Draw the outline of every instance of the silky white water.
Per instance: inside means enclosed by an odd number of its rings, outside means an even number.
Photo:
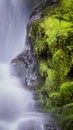
[[[24,42],[25,44],[26,31],[26,27],[28,20],[29,15],[31,11],[30,10],[30,4],[31,0],[0,0],[0,62],[7,62],[11,60],[13,58],[21,51],[24,49],[25,49],[25,45]]]
[[[35,102],[33,98],[33,94],[25,89],[25,88],[22,87],[21,84],[16,77],[15,77],[10,74],[9,65],[4,63],[0,63],[0,130],[44,130],[44,125],[43,127],[44,119],[43,114],[35,112]]]
[[[43,130],[43,126],[42,124],[43,120],[42,116],[39,116],[39,113],[35,113],[34,108],[35,102],[34,102],[32,93],[23,88],[17,78],[13,76],[11,76],[9,68],[9,65],[7,64],[2,64],[1,62],[0,67],[0,130],[22,130],[26,128],[26,130],[27,130],[34,128],[34,130],[37,130],[39,127],[39,130]]]
[[[0,0],[0,130],[44,130],[43,123],[43,116],[38,113],[35,112],[35,102],[33,98],[33,94],[24,88],[16,77],[11,75],[10,72],[9,62],[21,51],[26,48],[25,43],[24,45],[26,34],[26,27],[28,20],[29,15],[31,11],[30,8],[31,0]]]
[[[32,93],[22,88],[20,83],[16,77],[10,75],[9,70],[9,65],[7,64],[0,64],[0,119],[9,120],[11,120],[17,118],[19,116],[21,116],[24,112],[28,112],[30,107],[30,112],[32,107],[34,108],[34,101],[32,95]]]

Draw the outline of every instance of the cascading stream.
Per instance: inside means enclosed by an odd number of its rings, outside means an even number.
[[[25,42],[26,32],[26,27],[30,13],[31,13],[31,0],[0,0],[0,130],[45,130],[44,125],[45,127],[45,119],[46,121],[45,115],[41,113],[35,112],[35,102],[33,98],[33,94],[34,93],[30,92],[24,88],[17,78],[17,77],[11,75],[10,73],[10,69],[9,62],[19,53],[23,50],[23,47],[26,51],[26,47],[24,43]]]
[[[34,105],[34,101],[32,95],[32,93],[22,88],[20,83],[16,77],[10,75],[9,70],[9,65],[7,64],[0,64],[0,119],[8,120],[12,120],[15,119],[19,116],[20,116],[25,113],[30,111],[30,113],[32,109],[33,111]]]
[[[33,97],[32,93],[23,88],[17,78],[13,76],[11,76],[9,68],[9,65],[8,64],[4,64],[0,63],[0,130],[22,130],[26,128],[26,130],[32,129],[37,130],[43,130],[43,124],[42,126],[43,119],[43,115],[42,117],[41,113],[39,117],[39,113],[35,113],[35,108],[34,110],[35,103],[33,99]]]

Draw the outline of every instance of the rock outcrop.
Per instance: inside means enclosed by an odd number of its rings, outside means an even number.
[[[34,88],[35,84],[36,86],[37,78],[37,66],[36,59],[34,54],[30,49],[29,47],[28,49],[22,52],[21,51],[21,55],[20,53],[15,59],[13,59],[11,63],[13,65],[11,65],[13,69],[12,68],[12,73],[18,76],[27,87],[35,89]]]
[[[27,30],[26,43],[27,49],[22,51],[20,54],[11,61],[11,68],[12,74],[17,75],[28,88],[32,88],[34,89],[36,85],[38,80],[40,77],[38,71],[38,64],[36,56],[34,52],[34,49],[33,44],[30,37],[31,34],[29,33],[31,33],[32,25],[34,22],[35,21],[42,18],[42,14],[44,9],[51,5],[51,4],[57,2],[55,1],[51,2],[50,0],[50,2],[47,0],[45,1],[44,1],[40,4],[35,7],[31,15],[27,26]]]

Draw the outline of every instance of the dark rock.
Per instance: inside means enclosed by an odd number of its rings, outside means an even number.
[[[24,51],[16,57],[16,58],[12,60],[11,65],[12,70],[12,74],[16,75],[21,78],[24,84],[29,88],[34,88],[35,84],[36,86],[37,78],[37,71],[38,73],[37,69],[37,65],[35,56],[33,52],[34,51],[29,50],[31,49],[29,47],[28,49]]]
[[[57,4],[57,0],[42,0],[42,2],[41,2],[34,7],[32,14],[31,13],[30,19],[28,23],[29,26],[30,24],[30,27],[33,23],[33,22],[42,18],[43,18],[43,15],[42,15],[44,11],[44,10],[53,5],[56,5]]]
[[[57,130],[55,126],[49,124],[45,126],[45,130]]]

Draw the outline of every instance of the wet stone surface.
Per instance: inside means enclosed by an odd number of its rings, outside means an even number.
[[[57,130],[55,126],[49,124],[45,126],[45,130]]]
[[[27,87],[31,89],[32,87],[33,89],[37,82],[37,66],[36,59],[33,52],[29,49],[31,48],[28,48],[28,49],[24,51],[16,57],[16,58],[12,60],[11,64],[11,68],[12,74],[17,76],[21,78],[23,82]]]

